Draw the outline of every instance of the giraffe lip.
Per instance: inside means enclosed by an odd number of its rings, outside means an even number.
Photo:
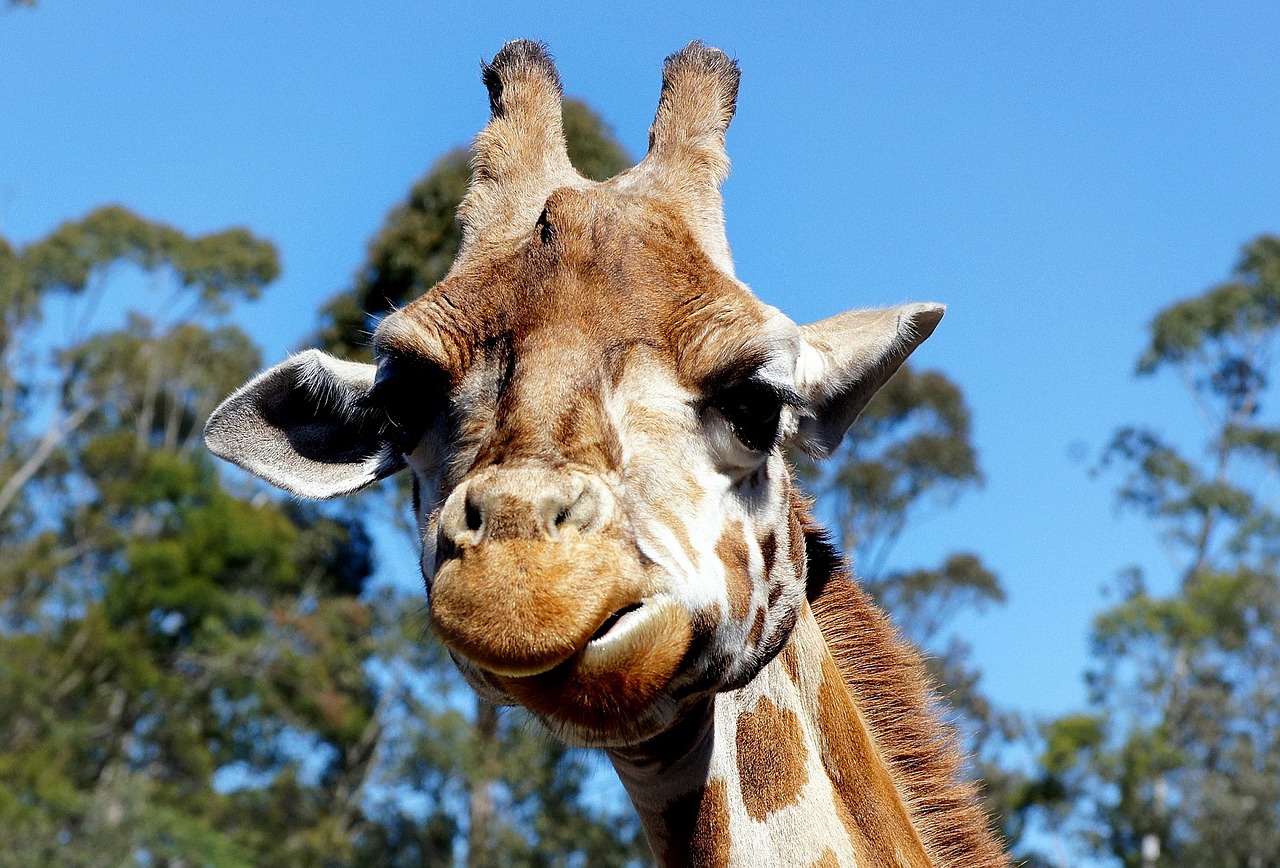
[[[660,615],[665,601],[650,598],[627,604],[617,609],[606,618],[583,647],[566,658],[547,661],[532,665],[520,665],[484,663],[482,667],[500,676],[519,679],[535,678],[556,670],[565,670],[585,664],[594,667],[607,664],[616,657],[621,657],[644,637],[634,635],[656,616]]]
[[[582,648],[568,658],[539,666],[520,667],[486,667],[490,672],[520,681],[531,681],[548,674],[565,674],[580,670],[584,666],[594,670],[624,656],[644,635],[634,635],[656,616],[661,615],[664,602],[650,598],[620,607],[607,617]]]
[[[640,601],[621,607],[609,616],[582,650],[567,662],[579,672],[596,671],[611,667],[641,651],[644,647],[660,641],[677,607],[673,599],[663,596],[645,598]]]
[[[595,744],[622,743],[631,738],[638,721],[655,721],[672,712],[672,700],[663,698],[691,643],[693,622],[684,605],[673,596],[661,593],[615,610],[576,654],[548,671],[527,677],[498,677],[498,686],[561,732],[572,734],[573,739]]]
[[[627,619],[627,616],[643,607],[643,602],[636,602],[625,605],[610,614],[590,638],[589,645],[606,639],[609,635],[624,619],[628,620],[628,624],[635,621],[635,618]]]

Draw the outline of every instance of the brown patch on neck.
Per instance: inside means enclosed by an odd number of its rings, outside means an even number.
[[[788,642],[779,654],[779,658],[788,677],[794,685],[799,685],[801,682],[801,668],[796,648],[794,643]]]
[[[664,865],[697,868],[728,868],[730,847],[728,791],[724,779],[716,778],[711,780],[703,790],[691,793],[672,802],[663,813],[663,821],[667,834],[662,861]]]
[[[813,864],[812,868],[840,868],[838,857],[834,851],[828,848],[819,859]]]
[[[751,819],[762,822],[775,812],[796,803],[808,777],[805,767],[807,752],[799,719],[793,711],[779,708],[768,696],[763,696],[753,710],[742,715],[737,722],[736,738],[737,760],[744,806]]]
[[[844,703],[864,728],[871,748],[887,769],[893,792],[885,796],[902,806],[930,865],[975,868],[1010,865],[977,798],[976,786],[961,780],[962,757],[954,733],[939,720],[921,656],[901,638],[885,616],[854,581],[848,569],[810,513],[808,503],[798,496],[793,497],[792,513],[803,530],[807,553],[809,603],[830,654],[824,673],[819,702],[825,713],[832,703]],[[845,755],[823,756],[838,795],[853,807],[860,797],[840,767],[865,762],[868,758],[849,753],[855,746],[845,744]],[[824,727],[848,726],[845,722],[825,716]]]
[[[771,530],[759,542],[763,563],[764,574],[767,580],[771,575],[774,567],[777,547],[777,542],[776,533]]]

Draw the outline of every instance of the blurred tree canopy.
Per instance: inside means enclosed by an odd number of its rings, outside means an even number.
[[[1207,434],[1202,448],[1187,450],[1140,426],[1118,430],[1103,460],[1103,468],[1120,474],[1119,503],[1149,518],[1172,556],[1177,580],[1167,593],[1151,590],[1145,569],[1136,565],[1115,582],[1116,604],[1096,618],[1092,638],[1093,665],[1088,677],[1093,710],[1051,722],[1042,760],[1046,794],[1056,797],[1060,823],[1096,854],[1114,856],[1127,866],[1145,865],[1143,851],[1159,854],[1159,865],[1280,866],[1280,518],[1273,497],[1280,479],[1280,427],[1266,410],[1280,315],[1280,238],[1265,234],[1246,245],[1230,280],[1159,312],[1151,325],[1151,341],[1138,363],[1138,374],[1177,373]]]

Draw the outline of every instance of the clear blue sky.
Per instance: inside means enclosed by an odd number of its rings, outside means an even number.
[[[1168,563],[1145,523],[1113,512],[1114,479],[1087,472],[1115,427],[1140,420],[1191,438],[1197,423],[1171,380],[1135,381],[1130,374],[1155,311],[1226,276],[1243,241],[1280,227],[1280,100],[1276,77],[1280,3],[1182,2],[748,4],[633,4],[351,2],[317,4],[42,1],[36,9],[0,11],[0,234],[23,244],[100,204],[116,202],[194,233],[243,224],[280,245],[286,271],[262,302],[238,313],[274,363],[315,327],[317,304],[347,283],[385,214],[443,150],[467,142],[487,118],[477,65],[511,37],[548,41],[569,93],[588,99],[639,157],[656,101],[661,59],[696,37],[737,56],[745,73],[729,145],[735,168],[725,188],[728,229],[742,279],[802,323],[851,307],[919,300],[946,301],[950,313],[916,359],[949,373],[969,397],[987,486],[916,526],[896,551],[900,565],[934,564],[953,549],[975,550],[1000,574],[1010,593],[1008,606],[965,624],[995,700],[1023,710],[1051,714],[1081,705],[1089,619],[1104,604],[1098,588],[1124,566],[1140,561],[1168,580]],[[414,558],[403,552],[385,563],[413,571]]]

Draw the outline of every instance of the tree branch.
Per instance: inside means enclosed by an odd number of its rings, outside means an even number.
[[[51,426],[44,435],[33,452],[14,474],[0,488],[0,515],[4,514],[11,505],[23,487],[40,469],[66,437],[88,418],[98,405],[96,401],[92,401],[77,409],[59,426]]]

